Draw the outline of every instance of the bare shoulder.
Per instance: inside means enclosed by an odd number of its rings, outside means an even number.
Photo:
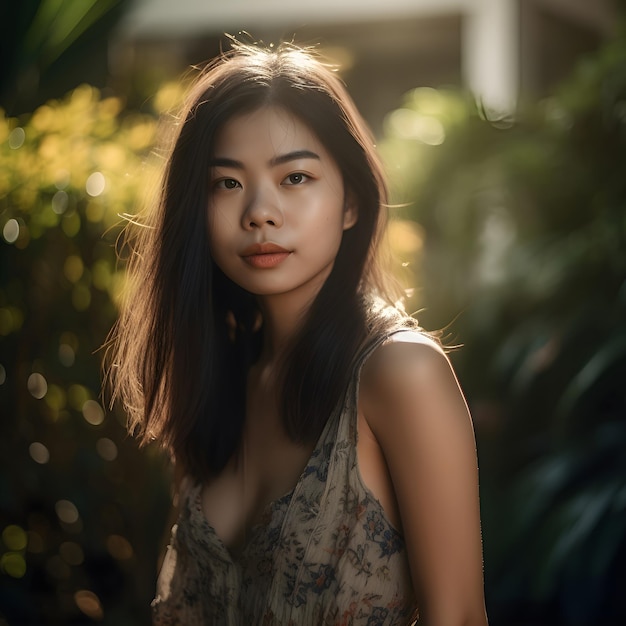
[[[359,398],[361,413],[379,445],[387,467],[406,543],[416,597],[420,599],[420,618],[429,624],[486,624],[483,595],[482,564],[476,447],[470,414],[450,363],[443,349],[427,335],[415,331],[398,333],[374,351],[363,368]]]
[[[427,384],[439,379],[449,382],[451,378],[456,382],[449,360],[440,344],[426,334],[415,330],[408,330],[399,332],[391,336],[384,344],[377,348],[364,365],[361,380],[361,385],[366,388],[367,392],[382,394],[389,392],[396,393],[408,384],[412,389],[416,385]]]
[[[395,415],[404,416],[410,415],[414,420],[421,415],[433,415],[441,412],[442,407],[456,404],[456,409],[465,413],[467,409],[455,374],[448,358],[440,344],[424,333],[411,330],[396,333],[375,351],[364,365],[362,374],[360,400],[368,423],[375,432],[381,425],[380,420],[385,420],[385,426],[389,425],[388,420]]]

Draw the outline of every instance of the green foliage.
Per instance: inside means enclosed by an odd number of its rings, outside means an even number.
[[[119,268],[115,246],[122,214],[133,212],[149,178],[144,162],[154,141],[156,118],[123,113],[120,100],[101,97],[95,89],[82,85],[61,101],[51,101],[23,119],[0,117],[0,407],[0,458],[3,464],[0,485],[0,616],[12,623],[74,623],[89,618],[115,624],[146,622],[168,502],[163,462],[154,452],[140,453],[125,432],[124,417],[108,411],[100,397],[102,346],[116,316],[116,301],[123,284],[123,268]]]
[[[626,158],[626,38],[612,42],[594,58],[587,58],[553,97],[520,110],[515,119],[489,120],[464,93],[448,92],[410,94],[401,118],[391,117],[385,155],[400,176],[400,200],[414,199],[405,216],[418,220],[426,234],[423,258],[418,259],[422,284],[413,308],[426,308],[420,320],[429,328],[450,325],[455,339],[465,346],[453,356],[472,406],[478,430],[482,471],[486,572],[492,622],[506,624],[610,624],[626,621],[622,589],[626,581],[626,391],[626,179],[622,171]],[[430,138],[420,130],[428,126],[440,129]],[[394,162],[408,162],[406,171]]]
[[[13,114],[30,110],[52,97],[60,95],[87,79],[93,84],[104,83],[106,72],[107,37],[128,5],[128,0],[84,0],[76,1],[54,0],[23,0],[19,2],[4,2],[0,9],[0,55],[2,62],[0,69],[0,103]]]

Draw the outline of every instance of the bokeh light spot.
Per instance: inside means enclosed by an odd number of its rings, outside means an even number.
[[[104,412],[102,408],[99,403],[93,400],[87,400],[82,407],[82,411],[84,419],[90,424],[96,426],[100,425],[104,420]]]
[[[0,309],[0,335],[6,335],[21,328],[23,321],[23,315],[20,309],[16,307],[4,307]]]
[[[65,189],[69,184],[71,179],[69,170],[61,169],[56,174],[55,187],[60,190]]]
[[[67,209],[69,202],[69,198],[68,193],[62,190],[58,190],[54,195],[52,199],[52,208],[54,212],[59,215],[63,214]]]
[[[73,306],[76,310],[80,312],[84,311],[88,309],[91,303],[91,293],[89,288],[84,285],[76,284],[73,289],[71,297]]]
[[[154,99],[154,109],[159,113],[164,113],[173,110],[180,104],[182,91],[179,82],[170,82],[161,86]]]
[[[92,201],[87,204],[85,212],[88,222],[95,223],[101,222],[104,217],[105,213],[105,206],[103,202],[99,201]]]
[[[45,400],[48,405],[52,410],[57,412],[64,408],[65,408],[67,399],[65,391],[57,385],[51,384],[48,388],[48,392],[46,396]]]
[[[74,595],[74,599],[77,606],[84,614],[94,620],[101,620],[103,617],[103,611],[101,603],[97,595],[91,591],[85,590],[79,590]]]
[[[4,384],[6,381],[6,371],[3,365],[1,363],[0,366],[0,385]]]
[[[27,534],[19,525],[9,525],[2,531],[2,540],[7,548],[12,551],[20,551],[25,549],[27,544]]]
[[[437,118],[430,115],[426,115],[410,109],[402,108],[394,111],[388,116],[388,123],[391,131],[394,135],[403,139],[416,140],[428,145],[436,146],[442,144],[445,139],[445,130],[442,123]]]
[[[31,457],[36,463],[41,464],[45,464],[49,462],[50,458],[50,454],[48,449],[45,445],[40,442],[32,442],[29,447],[29,453]]]
[[[64,561],[70,565],[75,566],[81,565],[84,561],[84,553],[82,548],[77,542],[67,541],[62,543],[59,548],[59,552]]]
[[[83,406],[87,400],[91,398],[89,390],[85,387],[78,384],[74,384],[69,387],[68,393],[69,403],[73,409],[82,411]]]
[[[3,228],[3,236],[7,243],[15,243],[19,236],[20,232],[20,228],[19,224],[17,220],[12,218],[8,220],[5,224]]]
[[[64,266],[64,274],[70,282],[75,283],[80,279],[83,274],[84,270],[84,266],[82,260],[79,256],[75,255],[69,255],[65,261]]]
[[[67,524],[73,524],[79,520],[79,515],[78,510],[74,504],[70,500],[63,500],[56,501],[55,508],[57,515],[61,521]]]
[[[24,144],[26,136],[24,129],[20,127],[14,128],[9,135],[8,143],[11,149],[19,149]]]
[[[101,458],[107,461],[112,461],[116,459],[118,454],[118,450],[116,445],[111,439],[107,438],[102,438],[97,441],[96,445],[96,449]]]
[[[13,552],[9,552],[4,554],[0,560],[0,567],[5,573],[14,578],[22,578],[26,572],[26,563],[24,557],[21,553]]]
[[[43,375],[39,373],[34,373],[29,376],[27,383],[28,390],[34,398],[39,399],[44,398],[47,392],[48,388],[47,382]]]
[[[109,287],[111,283],[111,270],[108,262],[102,259],[100,259],[94,263],[92,267],[92,280],[95,287],[102,291],[106,291]]]
[[[129,541],[121,535],[113,534],[107,537],[106,543],[107,549],[113,558],[117,560],[127,560],[132,558],[134,551]]]
[[[85,187],[87,192],[89,196],[95,197],[100,195],[104,192],[106,185],[106,180],[104,176],[101,172],[93,172],[87,179]]]
[[[58,355],[60,363],[66,367],[70,367],[74,364],[75,360],[75,353],[73,348],[69,344],[65,343],[61,343],[59,346]]]
[[[61,334],[60,339],[60,343],[64,343],[69,345],[75,352],[78,350],[79,342],[78,338],[74,332],[66,331]]]
[[[79,233],[81,225],[80,217],[76,212],[64,215],[61,225],[63,232],[69,237],[73,237]]]

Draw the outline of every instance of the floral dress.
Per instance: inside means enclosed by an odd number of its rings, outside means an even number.
[[[260,522],[250,530],[245,546],[237,557],[232,556],[205,518],[201,506],[201,485],[196,485],[186,493],[157,584],[157,595],[153,602],[153,623],[158,626],[195,625],[367,626],[406,625],[416,621],[417,613],[403,538],[388,520],[379,502],[364,484],[357,465],[357,405],[359,372],[362,364],[375,345],[364,352],[355,371],[343,406],[332,415],[293,491],[267,506]]]

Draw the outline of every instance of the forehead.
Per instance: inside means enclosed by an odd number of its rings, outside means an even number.
[[[306,148],[322,154],[328,156],[321,142],[309,127],[299,118],[283,108],[272,106],[267,106],[250,112],[234,116],[217,132],[215,144],[215,155],[220,157],[231,156],[241,159],[248,155],[253,156],[257,153],[275,156],[277,154]]]

